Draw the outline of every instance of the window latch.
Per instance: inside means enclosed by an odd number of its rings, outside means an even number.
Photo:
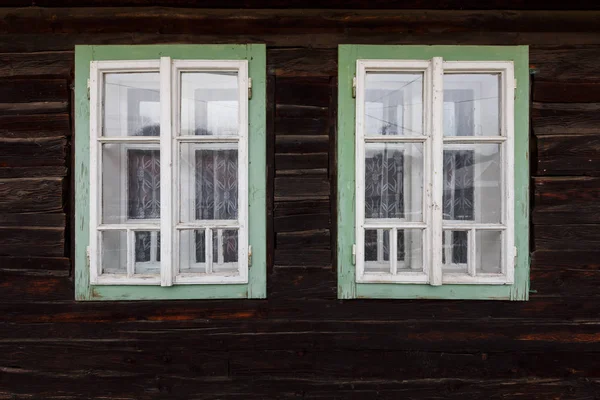
[[[248,78],[248,99],[251,99],[252,97],[252,78]]]
[[[356,265],[356,244],[353,244],[352,247],[352,264],[355,265]]]
[[[248,247],[248,267],[250,268],[252,264],[252,247],[250,244]]]
[[[356,76],[354,76],[352,80],[352,97],[355,98],[356,98]]]

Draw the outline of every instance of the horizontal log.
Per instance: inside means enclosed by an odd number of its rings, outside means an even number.
[[[323,153],[329,151],[330,143],[329,137],[324,135],[304,135],[302,136],[290,135],[284,136],[277,136],[275,140],[275,153],[286,153],[290,154],[299,153]]]
[[[276,79],[275,98],[276,104],[283,104],[307,106],[325,107],[329,107],[331,94],[331,81],[329,77],[279,77]]]
[[[62,114],[34,115],[20,115],[0,116],[0,137],[9,138],[38,138],[45,137],[70,136],[71,132],[70,123],[70,118],[68,114]]]
[[[68,90],[67,79],[38,79],[4,78],[0,78],[0,103],[18,103],[41,102],[63,102],[68,101],[70,96]]]
[[[551,250],[574,251],[586,251],[600,248],[600,225],[546,225],[534,226],[533,233],[534,241],[536,250]]]
[[[4,256],[0,258],[0,271],[13,274],[38,275],[52,275],[69,276],[70,268],[71,263],[69,258],[63,257],[24,257]]]
[[[17,115],[27,114],[29,115],[55,113],[63,113],[69,111],[69,105],[67,101],[63,101],[61,102],[42,102],[20,103],[0,103],[0,116]]]
[[[537,166],[537,173],[540,175],[600,175],[600,134],[595,135],[583,135],[561,136],[556,135],[542,136],[538,136],[537,141],[537,149],[538,153]]]
[[[532,265],[539,269],[543,268],[545,266],[557,268],[566,268],[593,270],[600,270],[600,250],[596,249],[586,249],[588,250],[576,251],[567,251],[541,250],[535,251],[532,255]]]
[[[285,177],[277,177],[274,181],[274,191],[275,201],[317,200],[328,200],[330,193],[330,183],[326,176],[321,177],[311,176],[303,176],[299,177],[293,176],[287,176]]]
[[[42,213],[44,214],[36,213],[4,213],[0,215],[0,227],[64,227],[66,224],[66,215],[63,213]]]
[[[600,81],[600,66],[597,61],[600,57],[600,46],[592,46],[590,47],[560,48],[552,47],[531,47],[529,52],[530,66],[534,71],[536,84],[538,80],[549,81]]]
[[[74,51],[65,51],[63,52],[48,52],[26,53],[8,53],[0,54],[0,77],[11,77],[15,78],[28,77],[33,77],[37,78],[46,77],[61,77],[70,78],[71,73],[74,62]]]
[[[275,49],[269,49],[267,55],[268,68],[269,72],[279,77],[333,77],[337,76],[337,51],[333,49],[295,48],[277,48]]]
[[[531,270],[530,287],[540,295],[565,296],[580,296],[588,298],[599,295],[597,288],[600,284],[600,252],[595,249],[590,249],[582,251],[559,251],[545,250],[533,252]]]
[[[0,180],[0,209],[13,213],[43,213],[59,212],[63,210],[63,206],[65,202],[63,198],[63,192],[64,178],[34,178],[12,179],[4,179]]]
[[[329,167],[329,158],[327,153],[311,153],[295,154],[285,153],[283,154],[275,154],[275,167],[276,171],[294,170],[301,169],[324,169]]]
[[[274,123],[274,129],[275,135],[329,135],[329,122],[327,118],[288,118],[276,117]]]
[[[26,178],[49,177],[65,177],[67,174],[67,169],[64,165],[63,167],[57,166],[49,167],[47,166],[43,168],[37,167],[0,167],[0,179],[13,178]]]
[[[5,301],[25,301],[23,302],[70,300],[74,298],[74,293],[72,280],[67,276],[55,276],[51,275],[39,276],[34,274],[30,275],[26,275],[2,269],[0,272],[1,283],[0,284],[0,297]],[[0,229],[0,236],[2,234]]]
[[[600,178],[596,177],[535,177],[534,182],[534,205],[532,215],[533,223],[537,225],[544,224],[573,224],[600,223]]]
[[[312,230],[286,232],[280,232],[276,233],[276,249],[292,249],[301,250],[305,248],[314,248],[331,249],[331,238],[329,229],[318,229]]]
[[[600,102],[600,81],[580,82],[565,82],[553,80],[551,81],[541,81],[535,80],[533,86],[533,101],[544,103],[589,103]]]
[[[67,147],[67,140],[64,138],[37,138],[35,139],[6,139],[0,140],[0,165],[1,167],[58,166],[64,166],[66,161]]]
[[[275,232],[289,232],[310,230],[319,229],[329,229],[331,226],[331,203],[327,200],[309,201],[292,201],[276,202],[274,208],[274,228]]]
[[[274,254],[274,263],[275,267],[282,266],[305,267],[331,267],[332,263],[332,249],[324,249],[319,246],[306,246],[302,248],[286,248],[282,249],[276,248]]]
[[[559,135],[570,134],[600,134],[600,103],[579,104],[577,103],[570,104],[554,103],[542,103],[536,102],[531,109],[531,117],[533,130],[536,135],[550,135],[555,134]]]
[[[0,227],[0,255],[15,256],[42,256],[59,257],[65,255],[65,228],[27,227],[14,228],[10,227]]]

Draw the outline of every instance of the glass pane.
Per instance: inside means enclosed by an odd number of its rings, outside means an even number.
[[[134,231],[134,274],[160,274],[160,260],[159,256],[160,252],[160,233],[157,231]]]
[[[213,232],[213,272],[227,272],[236,271],[238,268],[238,231],[229,229],[215,229]]]
[[[109,73],[104,75],[103,118],[103,135],[111,137],[126,136],[160,136],[160,78],[158,72],[145,72],[143,73]]]
[[[181,136],[196,135],[233,136],[238,135],[239,125],[239,93],[237,72],[183,72],[181,76]]]
[[[365,150],[365,218],[387,218],[402,219],[408,221],[422,221],[423,171],[423,144],[367,144]]]
[[[469,252],[468,243],[469,231],[460,231],[444,230],[442,236],[442,243],[443,249],[442,256],[443,272],[462,273],[467,273],[468,271],[467,265]]]
[[[181,200],[180,215],[181,221],[186,222],[198,220],[235,220],[238,216],[238,153],[236,149],[211,149],[195,144],[182,144],[180,149],[181,187],[180,196]]]
[[[390,273],[389,245],[390,235],[390,229],[367,229],[365,232],[365,239],[364,258],[365,264],[364,268],[365,272],[377,272]]]
[[[443,205],[443,219],[448,220],[473,221],[480,223],[502,223],[502,201],[500,151],[500,144],[470,144],[464,145],[446,144],[444,148]]]
[[[500,74],[444,74],[444,136],[497,136],[501,134],[500,87]]]
[[[502,273],[502,265],[501,261],[502,247],[502,231],[478,230],[475,235],[476,249],[476,274],[487,273]]]
[[[397,272],[423,272],[423,230],[419,229],[399,229],[397,233]]]
[[[109,231],[104,231],[100,232],[101,254],[101,258],[102,274],[127,274],[127,232],[124,230],[113,230]]]
[[[389,135],[406,136],[423,136],[423,73],[368,72],[365,79],[365,136]]]
[[[204,228],[199,230],[181,230],[179,234],[180,260],[179,258],[180,268],[179,267],[180,273],[206,273],[205,254],[206,243],[205,242],[205,232]]]
[[[102,223],[107,224],[116,224],[144,220],[160,218],[160,151],[148,148],[126,144],[104,144],[102,148]]]

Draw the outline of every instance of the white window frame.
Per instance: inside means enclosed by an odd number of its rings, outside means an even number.
[[[441,285],[446,284],[514,284],[514,90],[514,65],[512,61],[444,61],[440,56],[427,60],[357,60],[356,77],[355,168],[356,243],[355,247],[356,283],[393,283]],[[485,144],[500,144],[502,209],[500,224],[447,221],[443,220],[443,154],[444,144]],[[408,222],[396,219],[365,220],[364,176],[365,172],[365,147],[367,143],[417,143],[423,143],[424,165],[423,190],[423,222]],[[365,83],[366,73],[379,72],[423,72],[423,136],[365,136]],[[443,73],[499,73],[501,78],[500,99],[501,121],[499,136],[443,136]],[[502,274],[476,274],[475,230],[489,230],[502,231],[503,242],[501,256]],[[390,273],[365,272],[364,255],[364,229],[390,229]],[[419,228],[423,230],[423,271],[398,271],[396,248],[397,229]],[[449,229],[468,231],[469,254],[466,273],[442,272],[442,256],[443,252],[442,241],[443,231]]]
[[[248,110],[248,60],[174,60],[169,57],[161,57],[160,60],[114,61],[91,61],[89,89],[90,97],[90,244],[88,250],[91,285],[153,285],[168,286],[184,284],[238,284],[248,283]],[[193,143],[201,147],[216,143],[227,143],[237,145],[238,157],[238,219],[223,221],[216,220],[181,223],[179,211],[181,189],[179,185],[180,160],[179,147],[181,143]],[[161,194],[160,220],[130,221],[124,224],[101,224],[102,212],[102,145],[106,143],[120,144],[125,148],[143,148],[152,147],[160,149],[161,173]],[[180,136],[180,77],[182,72],[216,72],[231,71],[237,73],[239,96],[238,135],[225,137],[191,136]],[[102,104],[104,74],[142,72],[160,72],[160,136],[130,136],[108,137],[102,135]],[[179,233],[185,229],[221,229],[238,229],[238,273],[179,273]],[[160,266],[160,275],[149,275],[133,274],[134,262],[134,231],[157,231],[161,233]],[[101,231],[122,230],[127,231],[127,274],[102,274],[101,245]],[[207,235],[207,260],[212,257],[212,239],[209,244]]]

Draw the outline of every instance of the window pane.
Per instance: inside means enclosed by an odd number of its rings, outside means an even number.
[[[198,230],[183,230],[179,231],[179,249],[180,253],[179,260],[179,269],[180,273],[206,273],[206,254],[205,229],[200,229]]]
[[[500,123],[501,114],[500,103],[500,74],[444,74],[444,136],[497,136],[501,134]]]
[[[111,137],[126,136],[160,136],[160,80],[158,72],[147,72],[145,73],[109,73],[104,75],[103,118],[103,131],[102,135]]]
[[[365,272],[377,272],[390,273],[389,245],[390,237],[390,229],[367,229],[365,232],[365,239],[364,258],[365,264],[364,268]]]
[[[480,223],[502,223],[502,200],[500,156],[500,144],[470,144],[462,145],[448,144],[444,146],[443,207],[443,219],[448,220],[473,221]]]
[[[443,272],[461,273],[468,273],[468,265],[467,267],[469,252],[468,239],[469,231],[462,231],[444,230],[442,236],[442,242],[443,250],[442,254]]]
[[[397,272],[423,272],[423,229],[398,229],[397,234]]]
[[[100,232],[101,256],[102,274],[127,274],[127,232],[124,230],[113,230]]]
[[[157,231],[134,231],[134,274],[160,274],[160,233]]]
[[[477,254],[476,263],[476,274],[487,273],[502,273],[501,252],[502,254],[502,231],[478,230],[475,236]]]
[[[102,148],[102,223],[107,224],[134,222],[139,220],[160,219],[160,150],[148,148],[126,144],[104,144]]]
[[[180,193],[181,203],[180,207],[181,221],[186,222],[197,220],[235,220],[238,216],[238,151],[234,148],[216,149],[208,148],[195,144],[182,144],[180,156],[181,164],[181,189]]]
[[[423,144],[412,144],[367,144],[365,150],[365,218],[387,218],[402,219],[408,221],[422,221],[423,171]]]
[[[368,72],[365,79],[365,136],[393,135],[406,136],[418,136],[423,135],[423,73],[416,73]]]
[[[181,76],[181,135],[199,135],[234,136],[238,134],[239,126],[239,93],[237,72],[183,72]]]
[[[238,231],[230,229],[215,229],[213,232],[213,272],[219,273],[220,272],[227,272],[236,271],[238,268]]]

